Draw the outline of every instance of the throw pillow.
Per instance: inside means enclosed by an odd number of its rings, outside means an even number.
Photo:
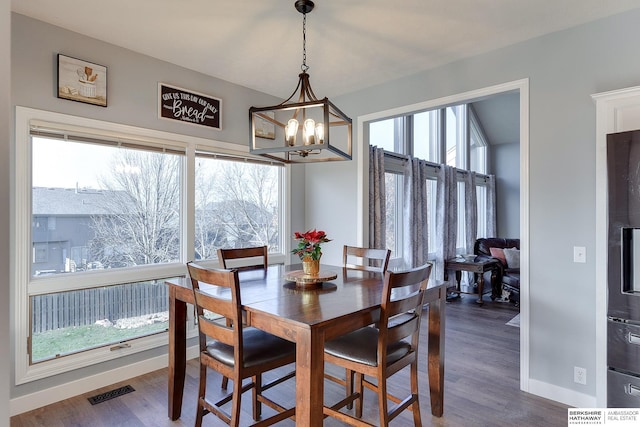
[[[507,259],[506,261],[504,250],[501,248],[497,248],[491,247],[490,250],[491,256],[495,258],[499,259],[504,266],[507,266]]]
[[[504,249],[504,253],[506,260],[508,269],[509,268],[520,268],[520,251],[516,248],[507,248],[509,249]]]

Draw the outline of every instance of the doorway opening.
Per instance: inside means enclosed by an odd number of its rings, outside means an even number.
[[[511,232],[516,227],[520,240],[520,390],[529,392],[529,260],[529,102],[529,79],[524,79],[511,82],[401,107],[357,117],[357,144],[358,178],[358,241],[364,245],[368,242],[368,170],[368,123],[388,117],[398,116],[420,110],[431,110],[457,104],[491,102],[492,98],[501,96],[510,97],[518,103],[518,133],[519,151],[516,162],[517,170],[511,170],[508,174],[518,176],[519,190],[518,203],[519,209],[517,226],[510,220],[509,224],[504,224],[503,229],[498,228],[497,232]]]

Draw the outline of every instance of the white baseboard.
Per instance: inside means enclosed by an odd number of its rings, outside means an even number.
[[[169,361],[166,354],[111,370],[46,389],[40,390],[34,393],[14,398],[10,400],[10,416],[16,415],[26,412],[104,387],[142,375],[159,369],[166,368]],[[187,360],[198,357],[198,346],[187,347]]]
[[[529,379],[529,390],[528,392],[544,398],[556,401],[572,407],[581,408],[593,408],[597,407],[597,401],[596,396],[589,395],[543,382],[532,379]]]

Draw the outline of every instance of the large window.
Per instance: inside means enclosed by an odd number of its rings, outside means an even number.
[[[375,145],[389,152],[403,152],[404,148],[403,143],[403,136],[402,127],[404,122],[402,118],[398,118],[394,119],[389,119],[370,123],[369,128],[370,145]]]
[[[484,132],[472,108],[470,106],[468,110],[469,114],[468,130],[469,138],[469,167],[466,169],[482,174],[488,174],[488,147],[489,145],[484,134]]]
[[[270,253],[281,253],[280,214],[281,210],[280,183],[280,167],[267,164],[251,163],[235,158],[226,157],[220,158],[214,155],[203,153],[196,153],[195,231],[195,259],[207,259],[216,257],[216,251],[220,248],[237,248],[267,245]]]
[[[185,149],[160,150],[152,146],[113,143],[106,139],[93,138],[90,143],[72,134],[45,132],[33,129],[31,141],[31,237],[33,252],[30,271],[32,278],[39,280],[41,287],[47,286],[47,275],[81,276],[81,272],[98,271],[108,272],[118,269],[179,262],[182,245],[180,229],[182,187],[180,183]],[[54,282],[45,293],[30,293],[30,362],[34,363],[167,330],[168,321],[167,292],[163,281],[155,280],[93,288],[88,277],[71,291],[55,292],[56,286]]]
[[[15,234],[17,243],[16,264],[16,382],[20,383],[167,344],[168,312],[168,290],[164,280],[185,274],[185,262],[196,259],[216,265],[217,248],[269,244],[270,262],[283,262],[286,251],[282,227],[285,167],[249,157],[244,147],[34,110],[18,108],[16,116],[16,181]],[[189,333],[194,336],[197,332],[190,321]]]
[[[431,252],[435,252],[436,240],[435,236],[436,218],[435,196],[437,187],[435,169],[438,164],[445,164],[453,166],[462,171],[474,171],[480,174],[486,174],[488,169],[487,160],[488,144],[479,123],[468,103],[433,110],[417,112],[393,118],[378,120],[369,124],[369,143],[384,149],[387,153],[385,160],[386,178],[386,198],[387,248],[392,250],[392,261],[397,264],[403,256],[402,231],[403,227],[402,208],[402,186],[398,186],[403,177],[402,163],[392,154],[410,155],[431,162],[434,166],[432,174],[427,183],[427,198],[433,202],[428,205],[428,243]],[[464,212],[464,180],[461,172],[458,185],[458,215],[457,246],[459,251],[463,251],[465,245]],[[478,237],[484,236],[486,232],[486,188],[482,176],[477,182],[478,220]]]
[[[467,110],[465,105],[458,105],[445,108],[444,113],[445,118],[444,125],[444,136],[446,154],[444,159],[440,159],[439,163],[444,163],[462,170],[467,169],[466,164],[467,157],[466,156],[466,136],[467,132],[466,113]]]
[[[439,163],[441,156],[442,148],[440,143],[441,137],[440,115],[438,110],[417,113],[411,116],[413,124],[413,156],[430,162]]]
[[[32,162],[32,244],[47,255],[34,258],[31,269],[32,275],[69,273],[99,269],[110,269],[163,263],[178,262],[181,250],[180,224],[182,188],[180,184],[184,150],[161,151],[139,146],[135,148],[102,142],[85,143],[74,139],[73,135],[64,139],[34,136],[31,140]]]

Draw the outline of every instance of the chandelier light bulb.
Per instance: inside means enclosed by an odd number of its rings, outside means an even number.
[[[304,126],[303,135],[304,145],[311,145],[315,144],[315,122],[314,120],[309,118],[304,121]]]
[[[315,129],[316,143],[319,144],[323,144],[324,142],[324,123],[320,122],[316,124]]]
[[[285,140],[287,145],[290,146],[294,146],[296,142],[296,136],[298,128],[298,121],[295,119],[290,119],[287,124],[286,128],[285,129]]]

